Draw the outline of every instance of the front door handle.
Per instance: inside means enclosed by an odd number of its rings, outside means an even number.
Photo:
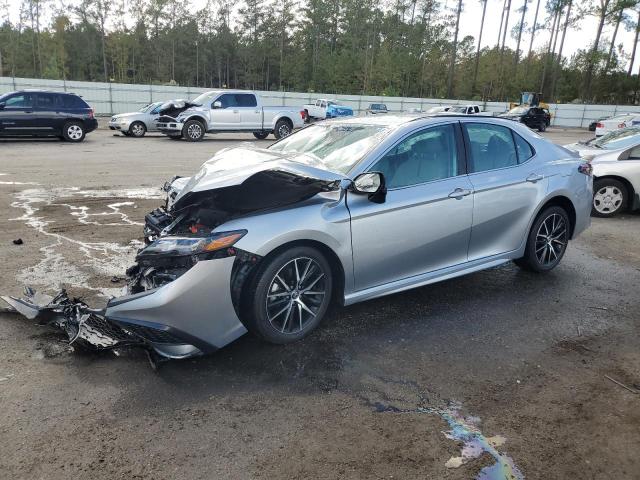
[[[535,183],[543,179],[544,178],[543,175],[542,175],[535,173],[531,173],[526,179],[527,182]]]
[[[235,113],[239,113],[239,110],[234,110],[231,112]]]
[[[460,199],[473,193],[472,190],[460,188],[456,188],[455,190],[451,192],[448,196],[450,198]]]

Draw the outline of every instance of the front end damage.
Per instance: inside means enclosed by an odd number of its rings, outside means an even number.
[[[64,290],[53,298],[26,287],[24,298],[0,297],[16,311],[28,318],[63,330],[71,343],[99,350],[105,350],[132,346],[145,348],[156,359],[179,359],[211,353],[233,341],[247,332],[241,320],[240,309],[244,286],[262,258],[235,246],[248,232],[244,230],[224,231],[224,223],[232,219],[274,208],[282,208],[310,198],[320,192],[337,189],[340,177],[330,173],[324,178],[315,178],[313,169],[304,169],[273,159],[262,164],[222,174],[215,166],[213,157],[196,176],[188,178],[175,177],[163,187],[167,194],[166,204],[145,215],[144,235],[145,246],[138,251],[134,265],[127,269],[126,295],[110,299],[102,309],[91,308],[83,302],[69,297]],[[249,153],[245,147],[244,152],[232,152],[244,156]]]

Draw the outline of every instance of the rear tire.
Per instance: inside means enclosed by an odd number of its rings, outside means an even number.
[[[290,135],[292,132],[292,127],[288,120],[284,119],[280,119],[276,124],[274,130],[274,135],[276,139],[280,139]]]
[[[257,132],[253,132],[253,134],[256,139],[263,140],[267,138],[269,134],[269,132],[265,131],[259,131]]]
[[[540,132],[545,132],[546,130],[546,121],[544,121],[539,125],[538,130]]]
[[[196,142],[200,141],[204,138],[205,132],[205,128],[201,121],[195,120],[189,120],[184,124],[182,132],[182,136],[188,141],[192,142]]]
[[[128,134],[134,137],[139,138],[144,137],[147,131],[146,127],[144,123],[139,121],[136,121],[131,124],[129,128]]]
[[[77,143],[83,141],[86,135],[84,127],[82,123],[76,121],[67,122],[63,127],[62,133],[65,140],[70,142]]]
[[[621,182],[615,179],[607,178],[599,179],[594,182],[593,190],[594,194],[591,215],[604,218],[612,217],[624,210],[627,204],[628,194],[626,186]]]
[[[244,293],[243,310],[243,324],[254,334],[269,342],[279,344],[291,343],[306,336],[317,327],[324,317],[331,300],[333,281],[330,264],[323,254],[314,248],[301,246],[288,249],[265,259]]]
[[[545,209],[539,214],[533,224],[529,233],[523,257],[514,261],[518,266],[526,270],[536,272],[545,272],[553,269],[559,264],[566,251],[570,234],[570,222],[567,212],[561,207],[553,206]]]

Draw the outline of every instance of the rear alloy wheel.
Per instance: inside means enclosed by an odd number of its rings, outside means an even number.
[[[182,134],[184,138],[188,141],[193,142],[201,141],[203,138],[205,133],[205,129],[203,125],[200,121],[194,120],[188,120],[183,127]]]
[[[266,139],[269,134],[269,132],[265,131],[259,131],[257,132],[253,132],[254,137],[257,139],[261,140]]]
[[[592,208],[592,215],[599,217],[611,217],[622,211],[626,204],[627,194],[627,190],[624,184],[618,180],[605,178],[594,181],[594,194]]]
[[[288,120],[282,119],[276,123],[274,131],[274,135],[276,139],[285,138],[283,137],[289,136],[292,132],[292,128]]]
[[[82,124],[78,122],[69,122],[64,125],[62,132],[64,139],[70,142],[79,142],[83,141],[85,137],[85,133],[84,128]]]
[[[269,342],[280,344],[289,343],[304,337],[317,327],[324,316],[330,303],[332,290],[332,277],[330,265],[324,256],[314,248],[306,247],[296,247],[279,254],[271,259],[267,259],[265,264],[257,273],[252,287],[246,292],[246,313],[244,321],[248,329]]]
[[[528,238],[524,256],[514,262],[519,266],[527,270],[538,272],[548,271],[556,267],[561,260],[566,250],[570,234],[570,222],[567,214],[563,208],[555,206],[546,209],[538,216],[531,229]]]
[[[139,121],[136,121],[130,125],[129,132],[128,132],[131,136],[139,138],[144,136],[145,135],[147,130],[145,124]]]

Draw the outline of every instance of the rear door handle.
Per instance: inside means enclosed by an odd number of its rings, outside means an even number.
[[[526,179],[527,182],[535,183],[543,179],[544,178],[543,175],[542,175],[535,173],[531,173]]]
[[[450,198],[460,199],[473,193],[472,190],[460,188],[457,188],[447,196]]]

